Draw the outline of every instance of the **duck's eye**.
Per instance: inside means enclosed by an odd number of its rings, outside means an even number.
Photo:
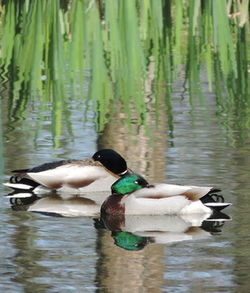
[[[139,179],[137,180],[133,183],[140,185],[140,186],[144,186],[145,185],[145,181],[143,180]]]

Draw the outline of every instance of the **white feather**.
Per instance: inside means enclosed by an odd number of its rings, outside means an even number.
[[[158,183],[153,185],[153,187],[149,188],[144,188],[137,191],[133,193],[136,197],[144,197],[157,195],[170,196],[174,196],[183,194],[186,192],[195,192],[199,198],[203,196],[209,192],[212,188],[213,187],[206,187],[192,186],[178,185],[170,184]]]
[[[14,189],[29,190],[33,188],[30,186],[31,185],[16,183],[11,183],[5,182],[7,183],[3,183],[3,185],[11,188]]]
[[[68,185],[72,182],[82,181],[90,179],[90,178],[94,180],[99,178],[112,177],[105,169],[97,166],[89,166],[69,165],[65,164],[54,169],[50,169],[45,171],[34,173],[33,172],[27,173],[32,179],[41,184],[48,187],[52,185],[56,182],[60,182],[63,185]]]
[[[194,201],[190,203],[190,205],[185,206],[180,212],[180,214],[205,214],[210,215],[212,214],[212,210],[208,207],[207,207],[200,201]]]
[[[125,205],[125,214],[141,215],[145,214],[152,215],[161,215],[166,214],[171,215],[176,214],[180,214],[183,208],[189,205],[192,202],[183,196],[177,196],[165,198],[158,199],[146,198],[139,198],[134,196],[134,194],[129,194],[131,195],[126,196],[122,199],[122,203],[126,204]]]
[[[72,188],[69,186],[65,185],[57,190],[60,194],[66,193],[75,194],[85,195],[85,194],[89,196],[89,193],[98,192],[106,192],[106,196],[108,196],[110,193],[110,188],[113,183],[118,179],[108,174],[107,173],[107,177],[103,177],[96,180],[92,183],[86,186],[78,188]]]
[[[19,193],[8,195],[7,194],[6,198],[28,198],[33,196],[33,194],[28,192],[21,192],[23,193]]]

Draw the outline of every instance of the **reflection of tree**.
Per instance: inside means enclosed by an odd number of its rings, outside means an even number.
[[[139,124],[139,115],[133,107],[130,111],[131,121],[130,123],[127,118],[128,114],[124,113],[123,105],[118,102],[115,104],[115,108],[110,114],[110,122],[105,126],[101,136],[99,137],[98,148],[112,148],[122,154],[126,159],[130,168],[134,171],[139,173],[150,181],[155,182],[160,182],[165,180],[165,165],[166,167],[165,157],[167,138],[166,134],[167,130],[166,120],[166,106],[164,100],[160,102],[157,110],[155,100],[153,96],[145,97],[146,109],[144,123]]]
[[[144,287],[151,292],[160,292],[163,285],[163,275],[164,265],[162,261],[163,253],[163,245],[148,245],[143,250],[137,251],[127,251],[114,245],[114,240],[110,235],[110,231],[98,230],[99,235],[97,245],[97,252],[100,256],[97,265],[97,274],[96,281],[101,292],[142,292]]]
[[[230,170],[230,175],[232,179],[232,183],[231,186],[234,186],[234,190],[230,190],[229,193],[233,195],[234,208],[232,217],[233,219],[232,223],[233,227],[231,232],[232,242],[229,253],[234,256],[234,265],[233,269],[234,281],[237,286],[234,291],[241,292],[249,292],[249,266],[250,262],[249,243],[249,225],[250,221],[249,204],[249,192],[250,188],[249,173],[250,160],[249,151],[249,144],[243,146],[235,148],[231,154],[226,166],[226,170]]]
[[[99,148],[112,148],[122,154],[126,159],[130,168],[136,172],[144,176],[151,181],[163,181],[165,176],[165,158],[166,136],[161,134],[166,132],[162,131],[162,130],[166,125],[163,120],[160,125],[154,125],[154,121],[150,121],[151,125],[144,125],[128,124],[122,114],[118,112],[116,120],[114,123],[109,123],[105,128],[102,136],[99,140]]]
[[[146,110],[143,123],[138,123],[140,117],[136,112],[135,107],[131,106],[130,118],[131,124],[127,121],[128,113],[124,113],[123,105],[117,101],[115,108],[110,114],[110,119],[98,141],[98,148],[112,148],[122,154],[126,159],[130,168],[134,171],[142,175],[151,182],[161,182],[165,180],[165,168],[166,164],[165,157],[167,137],[165,134],[167,130],[166,119],[166,106],[163,98],[157,107],[156,98],[152,92],[154,76],[154,64],[150,62],[148,78],[145,83],[145,100]],[[99,288],[105,288],[106,292],[141,292],[143,287],[151,290],[149,292],[160,292],[160,288],[162,287],[164,267],[162,260],[164,254],[162,245],[148,245],[139,251],[128,251],[114,245],[114,240],[110,235],[110,231],[99,231],[97,242],[97,252],[100,256],[97,266],[97,274],[96,278]],[[157,93],[160,98],[165,94]]]
[[[39,261],[41,261],[43,255],[43,251],[37,248],[34,243],[36,236],[37,230],[35,226],[29,225],[29,220],[34,217],[32,214],[19,212],[21,213],[14,213],[11,223],[15,225],[15,231],[12,236],[12,242],[14,247],[17,251],[13,258],[13,263],[17,265],[16,269],[17,275],[13,279],[16,283],[20,283],[24,287],[24,291],[32,293],[36,292],[40,293],[45,292],[50,288],[50,284],[45,284],[37,283],[34,279],[38,277],[42,277],[43,272],[47,272],[47,268],[38,264]]]

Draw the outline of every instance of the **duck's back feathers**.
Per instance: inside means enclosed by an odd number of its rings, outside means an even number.
[[[58,161],[55,161],[47,163],[44,163],[32,168],[26,169],[13,170],[12,173],[16,174],[21,176],[27,174],[27,172],[30,172],[35,173],[45,171],[50,169],[54,169],[60,166],[77,161],[75,160],[62,160]]]
[[[32,168],[27,169],[23,169],[13,170],[12,172],[14,175],[10,177],[10,182],[3,185],[18,189],[28,189],[37,187],[37,186],[41,184],[33,178],[31,174],[39,173],[50,170],[54,170],[59,167],[73,162],[77,160],[62,160],[58,161],[55,161],[47,163],[42,164]],[[28,187],[25,186],[27,185]]]
[[[53,170],[59,167],[67,165],[70,166],[68,165],[85,166],[102,166],[101,163],[92,159],[87,159],[81,160],[71,159],[69,160],[63,160],[55,161],[47,163],[44,163],[32,168],[26,169],[13,170],[12,173],[19,176],[24,176],[28,173],[37,173],[50,170]]]
[[[188,186],[180,185],[168,184],[160,183],[158,184],[150,185],[150,187],[141,189],[133,193],[135,197],[141,198],[152,198],[156,199],[159,198],[163,198],[175,196],[182,196],[192,201],[194,201],[198,200],[207,194],[211,192],[213,188],[209,187]]]

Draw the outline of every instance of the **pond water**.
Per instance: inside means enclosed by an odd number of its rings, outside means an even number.
[[[249,28],[247,9],[248,1],[69,1],[65,0],[45,1],[17,1],[7,0],[0,3],[0,92],[1,96],[0,123],[0,183],[7,181],[12,170],[30,167],[53,160],[90,157],[99,148],[113,148],[125,157],[130,168],[143,176],[150,182],[164,182],[180,184],[221,187],[224,200],[233,204],[225,210],[224,220],[207,221],[202,217],[150,216],[125,217],[125,223],[118,232],[105,229],[99,218],[100,204],[108,193],[90,194],[89,198],[58,194],[9,198],[10,189],[0,184],[0,252],[0,292],[33,293],[106,292],[110,293],[141,292],[241,292],[250,292],[250,238],[249,234],[250,214],[250,176]],[[110,224],[118,225],[118,221]]]
[[[193,228],[181,219],[168,217],[137,217],[130,221],[130,231],[140,236],[134,239],[132,234],[118,235],[102,228],[93,212],[83,216],[83,211],[88,205],[79,199],[61,199],[53,195],[40,199],[12,200],[12,205],[6,196],[9,190],[1,185],[1,211],[0,215],[1,235],[1,257],[0,292],[7,292],[202,292],[248,292],[250,283],[249,279],[250,261],[249,234],[250,146],[248,135],[244,140],[244,133],[239,131],[230,133],[222,120],[218,118],[213,96],[208,92],[210,106],[201,106],[191,109],[187,96],[181,95],[177,85],[172,97],[172,129],[167,128],[163,113],[159,112],[160,121],[156,128],[154,123],[140,126],[134,121],[129,132],[121,118],[114,117],[105,128],[102,134],[97,135],[93,122],[82,123],[80,119],[82,108],[73,100],[70,105],[72,113],[72,130],[70,134],[66,131],[59,139],[61,147],[56,148],[49,130],[52,122],[48,117],[48,112],[38,113],[31,111],[29,117],[11,123],[3,121],[4,146],[3,157],[2,181],[7,180],[11,169],[33,166],[57,158],[80,158],[90,156],[99,148],[111,146],[123,155],[133,169],[147,177],[152,182],[164,182],[184,184],[209,185],[220,187],[226,200],[234,204],[224,211],[232,219],[221,222],[203,222],[201,228]],[[133,250],[129,250],[129,243],[136,243]],[[158,230],[146,231],[155,225]]]

